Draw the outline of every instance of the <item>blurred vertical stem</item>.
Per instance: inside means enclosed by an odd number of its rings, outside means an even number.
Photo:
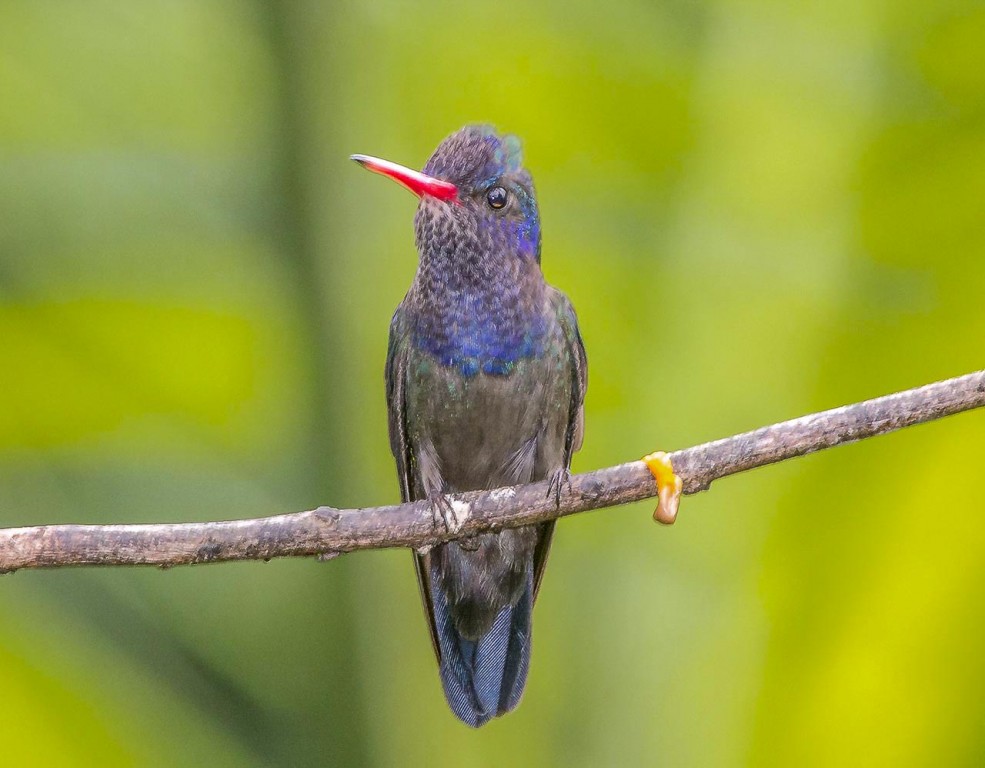
[[[313,100],[325,100],[330,82],[319,78],[317,93],[311,86],[316,51],[326,44],[336,9],[333,5],[281,1],[257,3],[270,42],[277,93],[277,129],[274,146],[276,191],[281,203],[275,225],[284,257],[291,263],[303,354],[307,365],[307,390],[304,400],[310,410],[302,455],[310,460],[304,471],[304,495],[314,501],[345,493],[347,481],[346,462],[335,455],[345,443],[344,434],[351,390],[342,379],[347,366],[338,366],[339,354],[331,347],[347,337],[345,319],[337,308],[345,303],[333,300],[330,294],[345,282],[332,276],[333,263],[321,257],[317,234],[320,225],[316,189],[323,194],[325,181],[313,177],[316,160],[332,130],[316,132],[317,116]],[[321,687],[326,693],[320,755],[325,764],[354,765],[367,763],[366,726],[358,700],[361,693],[358,664],[318,664],[318,673],[326,676]],[[334,637],[325,637],[326,649],[352,649],[356,646],[352,567],[325,572],[325,591],[319,609],[331,612]]]

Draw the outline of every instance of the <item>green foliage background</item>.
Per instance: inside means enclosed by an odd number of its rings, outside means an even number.
[[[188,1],[135,3],[2,3],[0,7],[0,524],[205,520],[394,501],[398,495],[386,435],[382,372],[389,317],[415,271],[411,196],[353,166],[347,154],[364,151],[420,167],[440,138],[468,121],[490,121],[523,137],[542,203],[545,273],[577,306],[590,360],[586,442],[575,469],[591,469],[980,368],[985,327],[985,10],[980,2],[658,2],[514,4]],[[983,416],[971,414],[730,479],[687,501],[674,529],[653,526],[649,504],[579,516],[561,524],[536,615],[536,648],[526,699],[515,714],[472,733],[447,712],[405,551],[362,553],[330,563],[287,561],[178,569],[26,572],[0,578],[0,742],[8,765],[495,765],[881,765],[980,764],[985,750]]]

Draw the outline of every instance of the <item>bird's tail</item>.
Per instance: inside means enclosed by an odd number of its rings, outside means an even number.
[[[529,666],[531,642],[531,622],[533,602],[533,578],[528,568],[527,582],[518,601],[501,609],[487,634],[477,641],[465,639],[457,630],[450,615],[445,595],[432,574],[431,589],[434,622],[441,654],[440,671],[444,692],[449,705],[456,716],[468,725],[477,728],[492,718],[507,713],[516,707],[523,693]]]

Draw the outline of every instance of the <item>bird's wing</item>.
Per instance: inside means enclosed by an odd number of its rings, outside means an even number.
[[[407,432],[406,423],[405,392],[408,342],[402,306],[398,306],[391,321],[385,370],[386,393],[390,447],[396,461],[402,501],[407,502],[412,500],[412,479],[410,475],[412,458]]]
[[[396,462],[402,502],[407,502],[422,498],[423,490],[415,480],[413,473],[415,462],[407,431],[405,391],[406,386],[409,342],[403,307],[399,305],[391,322],[385,370],[386,392],[390,446]],[[441,659],[437,635],[429,580],[430,568],[429,555],[415,552],[414,558],[420,595],[425,611],[433,648],[439,663]]]
[[[570,373],[572,380],[572,389],[568,428],[566,435],[565,454],[565,465],[570,467],[572,455],[582,447],[584,428],[584,400],[587,387],[587,357],[580,333],[574,308],[565,293],[551,287],[553,305],[564,334]]]
[[[571,378],[571,394],[567,429],[565,433],[564,460],[565,469],[570,468],[573,453],[581,449],[584,432],[584,400],[587,387],[587,357],[578,326],[576,314],[572,304],[563,292],[553,287],[549,287],[551,304],[563,333],[566,354],[565,358]],[[553,520],[540,525],[537,545],[534,554],[534,600],[538,594],[549,552],[555,523]]]

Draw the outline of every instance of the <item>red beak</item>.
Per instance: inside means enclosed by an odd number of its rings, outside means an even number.
[[[427,175],[423,173],[392,162],[361,154],[354,154],[350,158],[371,171],[391,178],[418,196],[428,195],[441,200],[456,200],[458,193],[457,185]]]

